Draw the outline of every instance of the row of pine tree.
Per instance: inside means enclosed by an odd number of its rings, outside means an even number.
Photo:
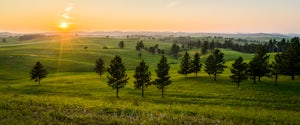
[[[262,78],[260,77],[269,76],[267,77],[274,76],[275,80],[275,85],[277,86],[278,75],[289,75],[294,81],[295,76],[300,74],[300,46],[299,39],[300,38],[296,37],[291,40],[291,43],[287,50],[281,53],[277,53],[274,60],[269,64],[269,56],[267,52],[263,46],[258,46],[254,56],[248,64],[244,62],[242,56],[235,60],[230,69],[232,74],[230,77],[237,85],[239,87],[240,83],[244,80],[251,78],[255,85],[257,78],[259,82]],[[157,77],[154,81],[151,81],[151,73],[149,70],[149,66],[142,60],[136,68],[134,76],[135,80],[134,83],[134,87],[142,90],[142,97],[144,97],[144,91],[147,86],[152,85],[156,85],[161,91],[162,97],[163,99],[164,95],[165,87],[171,84],[169,73],[170,66],[169,65],[166,58],[163,54],[157,66],[157,69],[155,70]],[[126,69],[124,65],[120,56],[115,56],[111,61],[108,68],[105,67],[103,58],[99,58],[96,62],[95,70],[101,77],[106,70],[109,74],[107,76],[108,80],[107,82],[109,86],[116,90],[116,95],[118,98],[119,89],[123,88],[127,83],[129,79],[126,73]],[[224,55],[219,49],[214,49],[208,57],[205,63],[205,72],[215,80],[217,79],[217,74],[221,74],[224,70],[226,68],[225,64]],[[187,51],[183,56],[180,65],[180,69],[177,73],[184,74],[186,78],[188,73],[195,73],[196,77],[202,66],[200,62],[200,55],[196,52],[192,61]],[[39,61],[33,68],[31,72],[31,79],[40,82],[41,79],[47,76],[47,71]]]

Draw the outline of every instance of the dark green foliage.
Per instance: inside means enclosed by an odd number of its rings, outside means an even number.
[[[134,82],[134,87],[138,89],[141,89],[142,91],[142,97],[144,97],[144,88],[150,85],[151,85],[151,72],[149,70],[149,66],[145,64],[146,63],[142,60],[136,68],[135,71],[134,77],[136,80]]]
[[[213,39],[211,43],[210,41],[209,47],[210,51],[213,51],[215,48],[215,43]]]
[[[171,84],[170,76],[169,75],[169,71],[170,67],[168,63],[167,62],[167,58],[163,55],[160,60],[160,61],[157,65],[157,69],[155,70],[156,72],[157,78],[154,83],[157,87],[157,88],[161,90],[162,94],[162,98],[164,98],[164,91],[165,87]]]
[[[124,41],[120,41],[119,44],[119,46],[122,50],[125,46],[125,45]]]
[[[187,74],[192,72],[192,65],[189,54],[186,52],[185,52],[184,56],[181,61],[180,70],[179,69],[178,73],[186,75],[184,76],[187,77]]]
[[[207,48],[208,50],[209,45],[208,41],[204,41],[203,46],[202,44],[201,52],[202,54],[206,54],[207,52]]]
[[[213,53],[208,57],[205,63],[206,67],[205,72],[206,72],[210,75],[213,74],[214,76],[214,80],[216,81],[217,74],[221,74],[224,70],[225,67],[226,69],[224,58],[224,53],[221,53],[219,49],[215,49]]]
[[[288,49],[284,52],[283,52],[282,56],[283,70],[283,74],[291,76],[292,80],[294,80],[295,75],[299,75],[300,73],[300,47],[299,38],[297,37],[291,39],[291,44]]]
[[[96,61],[95,69],[94,69],[96,72],[97,73],[100,75],[100,78],[105,71],[105,68],[103,59],[101,58],[100,58],[97,60]]]
[[[278,52],[275,56],[275,61],[272,61],[272,64],[270,66],[271,75],[275,77],[275,86],[277,86],[278,77],[281,73],[282,69],[282,58],[280,54]]]
[[[243,59],[244,58],[240,57],[232,64],[232,69],[230,69],[232,74],[230,77],[232,79],[232,83],[233,82],[237,83],[238,88],[240,84],[241,81],[242,83],[242,80],[246,80],[247,78],[247,73],[246,71],[248,66],[247,65],[244,61],[243,63]]]
[[[31,73],[31,80],[35,80],[36,81],[40,84],[41,79],[42,79],[46,77],[48,73],[44,67],[40,62],[36,62],[36,64],[31,71],[30,75]]]
[[[215,57],[214,59],[213,55],[209,55],[205,63],[205,73],[206,71],[209,75],[209,77],[212,73],[213,75],[215,70],[215,65],[214,65],[216,62]]]
[[[107,82],[109,86],[110,86],[114,89],[116,89],[116,97],[119,97],[118,94],[119,89],[124,87],[128,81],[129,77],[128,79],[127,75],[125,71],[126,71],[124,64],[123,65],[122,60],[119,56],[115,56],[115,57],[112,61],[111,59],[110,65],[107,71],[108,71],[109,75],[107,76],[108,80]]]
[[[136,46],[136,50],[138,51],[145,48],[144,47],[143,41],[137,41]]]
[[[248,70],[249,74],[251,77],[251,79],[253,79],[255,85],[256,81],[256,77],[258,77],[258,81],[260,81],[260,78],[264,76],[269,76],[270,70],[268,66],[268,63],[269,55],[266,54],[266,51],[264,47],[262,46],[258,46],[256,50],[255,56],[252,59],[249,64],[249,68]]]
[[[178,58],[178,52],[180,51],[180,47],[175,43],[174,42],[171,48],[171,54],[176,58]]]
[[[200,64],[200,55],[197,53],[195,53],[194,58],[192,61],[192,72],[196,74],[196,78],[197,76],[197,74],[200,70],[202,66],[202,64]]]

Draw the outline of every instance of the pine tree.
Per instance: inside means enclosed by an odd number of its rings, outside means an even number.
[[[266,51],[264,47],[262,46],[258,46],[256,49],[255,55],[252,59],[249,64],[249,68],[248,70],[249,74],[251,77],[251,79],[253,79],[255,85],[256,81],[256,77],[258,77],[258,81],[260,82],[260,78],[264,76],[269,76],[270,71],[268,63],[269,55],[266,54]]]
[[[97,60],[96,61],[95,69],[94,69],[96,73],[98,73],[100,76],[100,78],[105,71],[105,68],[103,59],[101,58],[100,58]]]
[[[215,43],[213,39],[211,43],[210,41],[209,48],[211,52],[215,49]]]
[[[180,51],[180,47],[175,43],[174,42],[171,48],[171,53],[177,60],[178,56],[178,52]]]
[[[125,45],[124,41],[120,41],[119,44],[119,46],[122,50],[125,46]]]
[[[291,39],[291,44],[288,49],[284,52],[283,51],[282,58],[283,69],[283,74],[291,76],[291,79],[294,80],[296,75],[299,75],[300,73],[300,47],[299,38],[297,37]]]
[[[163,55],[160,60],[160,61],[157,65],[157,69],[155,70],[156,72],[157,78],[154,83],[157,87],[157,88],[161,90],[162,94],[162,98],[164,98],[164,95],[165,87],[171,84],[170,76],[169,75],[169,71],[170,67],[168,63],[167,62],[167,58]]]
[[[40,62],[36,62],[36,64],[31,71],[31,80],[34,80],[40,84],[41,79],[45,78],[46,77],[48,73],[44,67]]]
[[[272,61],[272,64],[270,66],[271,71],[271,75],[275,77],[275,86],[277,86],[278,79],[280,74],[281,74],[282,70],[282,58],[280,54],[278,52],[275,56],[275,61]]]
[[[149,66],[145,64],[146,63],[142,60],[138,66],[136,67],[134,77],[136,80],[134,82],[135,85],[134,86],[135,88],[143,90],[142,91],[142,97],[144,97],[144,91],[145,87],[149,86],[150,84],[151,86],[151,72],[149,70]]]
[[[214,80],[216,81],[217,74],[221,74],[224,70],[225,67],[226,69],[224,58],[224,53],[221,53],[219,49],[215,49],[212,54],[213,55],[210,55],[207,59],[205,63],[206,65],[206,70],[205,70],[209,75],[212,74],[214,75]]]
[[[202,54],[206,54],[207,52],[208,47],[209,45],[208,41],[204,41],[204,44],[202,45],[201,52]]]
[[[242,80],[246,80],[247,78],[247,73],[246,71],[248,66],[247,65],[244,61],[243,63],[243,59],[244,58],[240,57],[232,64],[232,67],[231,72],[233,74],[229,77],[233,80],[231,81],[237,83],[238,88],[240,84],[241,81],[242,83]]]
[[[110,86],[114,89],[116,89],[116,95],[117,99],[119,97],[118,95],[119,89],[124,87],[128,81],[129,77],[128,79],[127,75],[125,71],[126,71],[124,64],[122,63],[122,59],[118,56],[114,56],[116,57],[112,60],[111,60],[109,68],[107,70],[109,74],[108,77],[107,75],[108,80],[107,82],[109,86]]]
[[[214,57],[212,56],[214,55],[209,55],[205,63],[205,72],[207,72],[210,77],[212,73],[213,75],[214,73],[216,68],[215,67],[216,62]]]
[[[200,64],[200,55],[197,53],[195,53],[194,58],[192,62],[192,73],[193,71],[196,75],[197,78],[197,74],[200,70],[202,66],[202,64]]]
[[[185,52],[184,56],[181,61],[180,70],[179,69],[178,73],[183,74],[184,74],[186,79],[187,75],[187,74],[192,72],[192,65],[189,54],[186,52]]]

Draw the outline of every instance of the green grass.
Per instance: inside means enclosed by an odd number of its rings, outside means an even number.
[[[141,91],[133,88],[133,75],[135,66],[140,62],[135,47],[137,39],[95,38],[83,38],[66,40],[62,43],[59,39],[53,38],[49,41],[50,38],[22,42],[31,42],[50,41],[50,42],[31,45],[0,48],[0,124],[152,124],[270,124],[300,124],[300,88],[299,81],[300,77],[296,77],[295,81],[290,80],[290,77],[284,76],[280,76],[278,87],[274,87],[274,80],[269,78],[262,78],[262,82],[253,85],[251,80],[242,82],[240,88],[230,81],[229,77],[230,73],[229,68],[214,81],[202,70],[196,78],[194,74],[189,74],[187,78],[177,73],[179,66],[179,61],[168,55],[168,62],[172,64],[170,73],[172,84],[166,88],[165,99],[162,99],[160,91],[154,86],[148,87],[145,92],[145,98],[141,98]],[[101,79],[93,70],[97,58],[102,57],[107,65],[115,55],[120,55],[125,63],[128,75],[130,78],[129,82],[125,87],[121,89],[119,94],[120,98],[115,98],[115,91],[107,85],[106,73]],[[46,67],[49,72],[48,77],[42,80],[40,85],[29,79],[29,72],[36,61],[40,61]],[[242,56],[247,62],[252,58],[252,54],[245,54],[229,50],[221,49],[225,54],[226,65],[230,66],[233,61],[239,56]],[[160,58],[157,54],[153,55],[143,50],[143,58],[147,64],[149,64],[153,79],[157,78],[154,71]],[[152,46],[156,44],[168,51],[172,44],[168,42],[160,42],[153,40],[143,40],[145,46]],[[125,49],[118,49],[118,44],[120,40],[125,40]],[[201,55],[201,60],[203,63],[208,55]],[[188,53],[200,52],[200,50],[193,50]],[[101,49],[104,45],[109,47],[109,49]],[[87,50],[83,50],[85,46],[89,46]],[[272,59],[274,54],[271,54]]]

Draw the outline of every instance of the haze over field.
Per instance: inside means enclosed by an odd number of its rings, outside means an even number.
[[[0,3],[0,13],[1,17],[0,28],[0,32],[39,32],[60,31],[61,28],[67,28],[71,31],[161,31],[184,32],[213,32],[232,33],[243,32],[252,33],[256,32],[277,33],[300,33],[300,21],[299,0],[212,0],[136,0],[44,0],[40,1],[34,0],[2,0]]]

